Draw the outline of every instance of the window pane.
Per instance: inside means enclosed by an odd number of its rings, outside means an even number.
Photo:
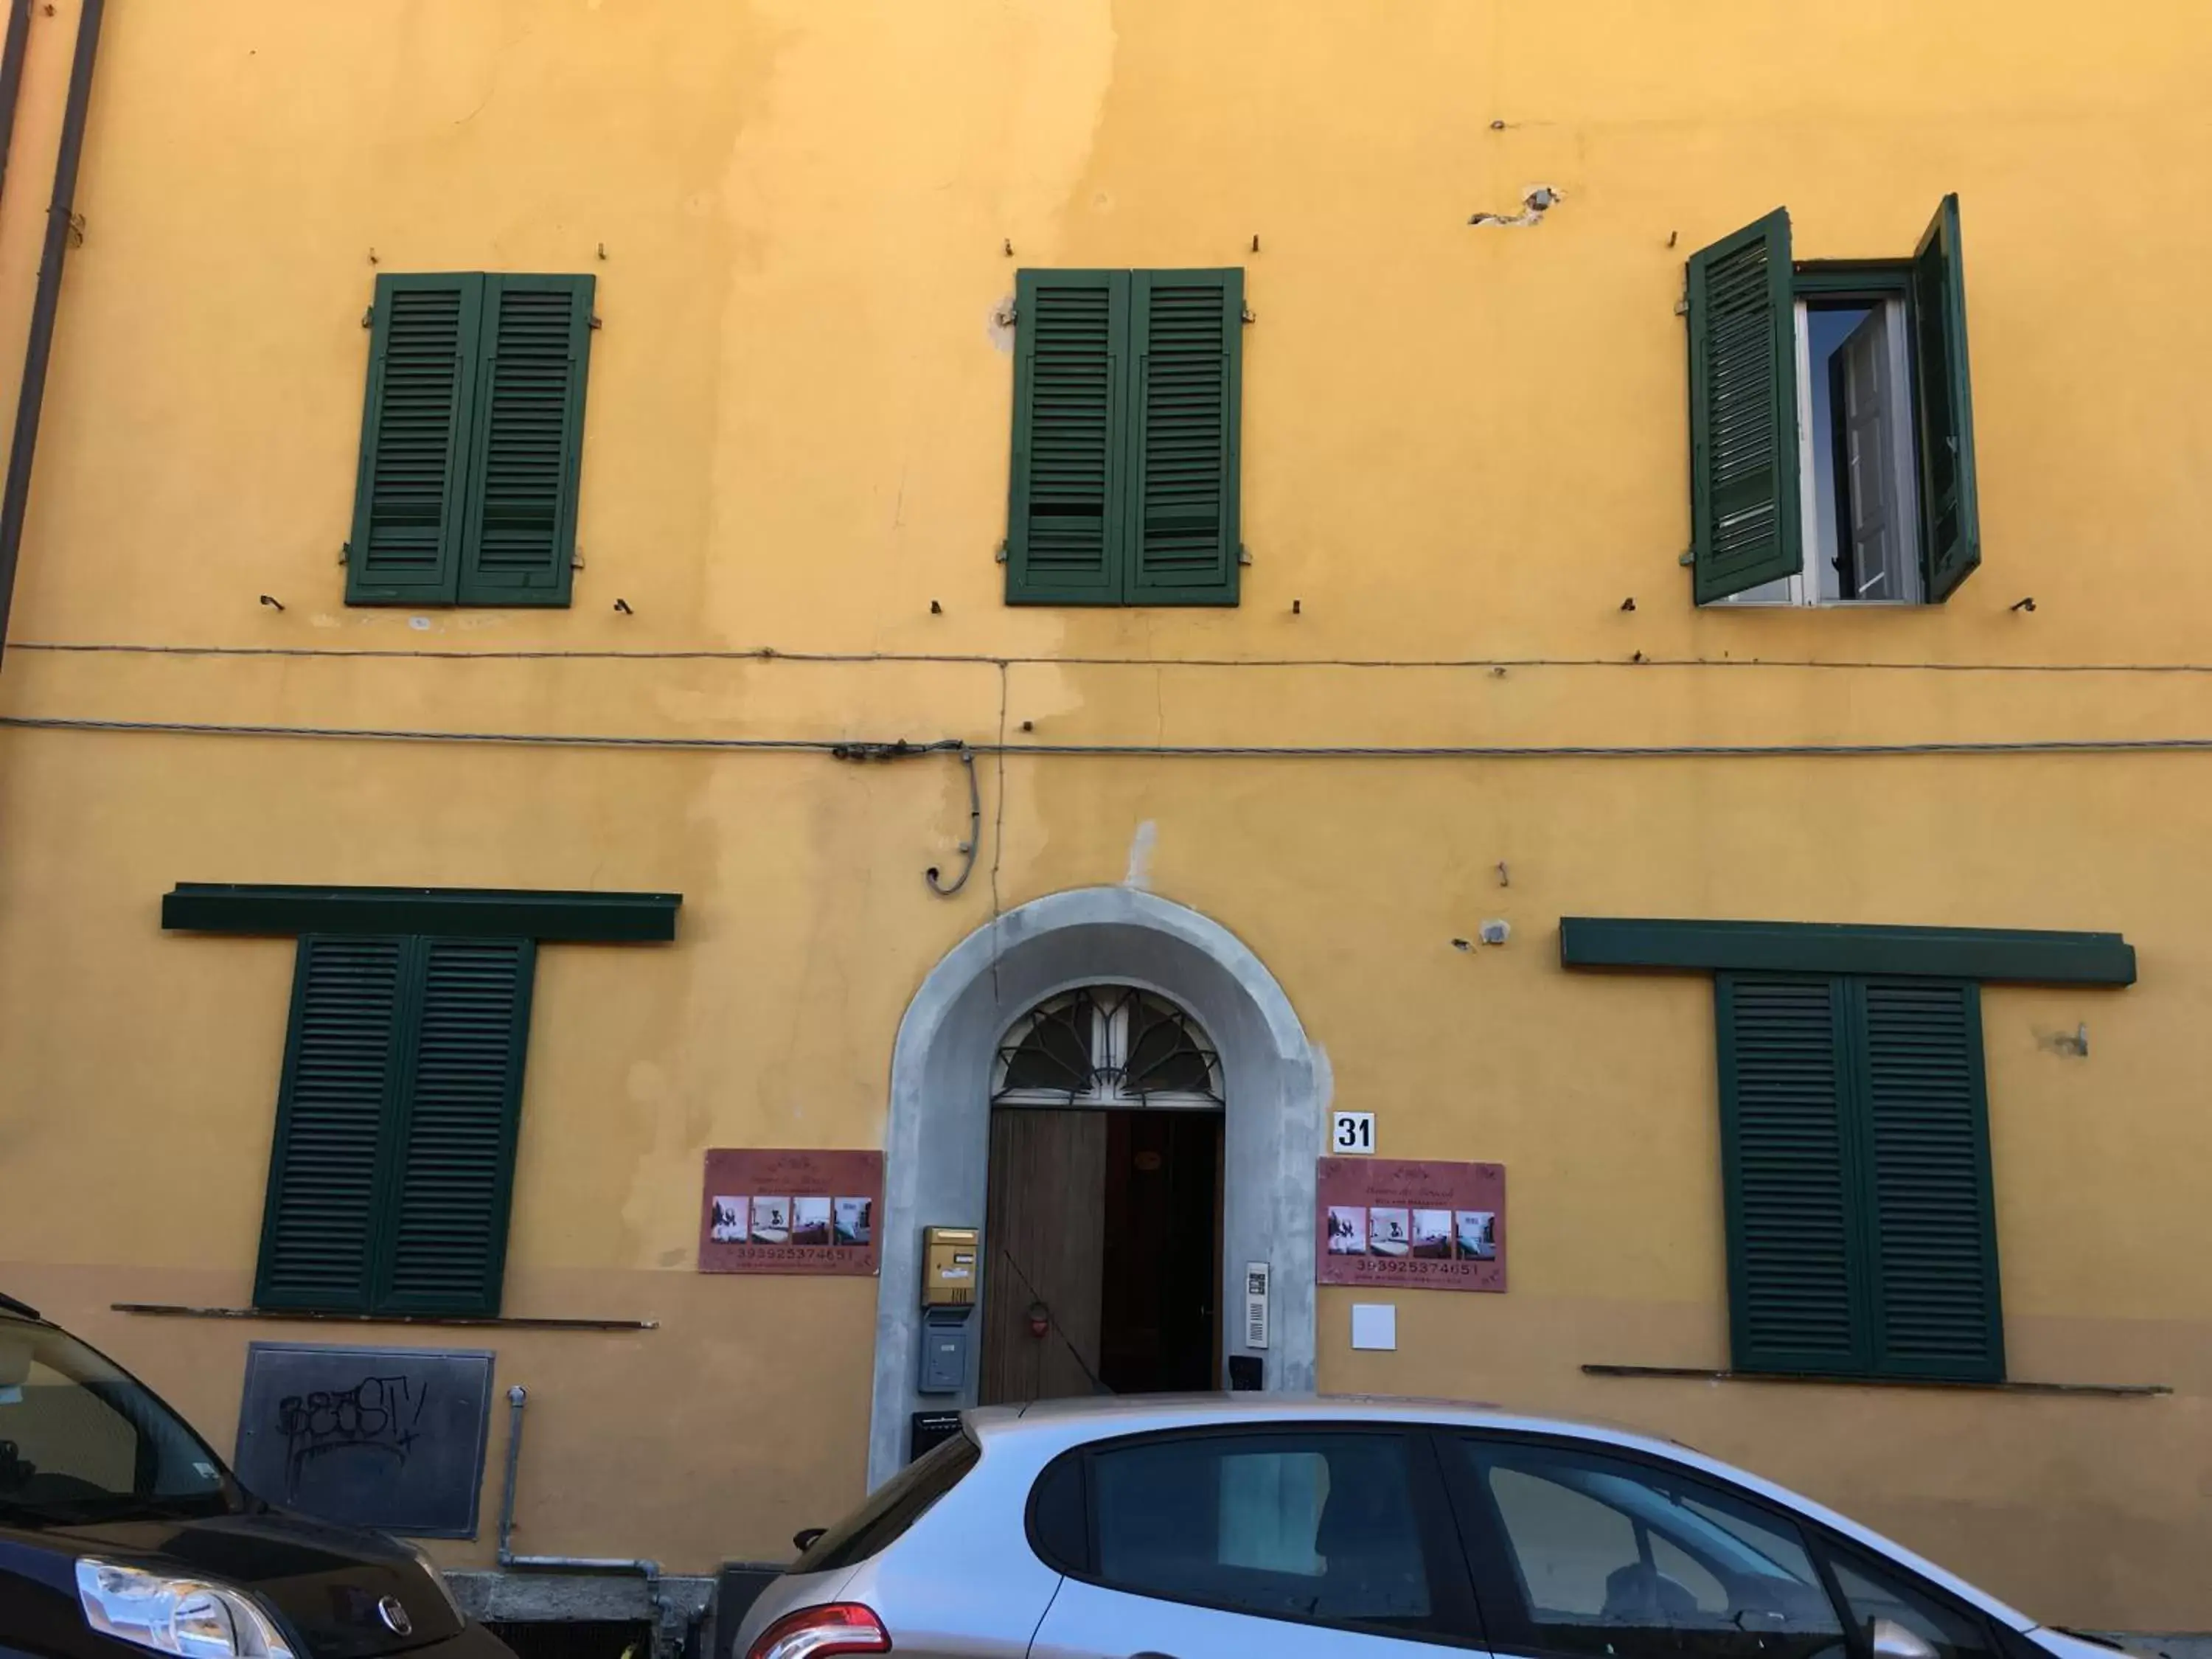
[[[981,1453],[964,1432],[939,1443],[878,1488],[861,1506],[830,1528],[799,1558],[790,1571],[799,1575],[851,1567],[882,1551],[908,1530],[979,1462]]]
[[[1391,1435],[1200,1436],[1126,1447],[1097,1454],[1092,1465],[1099,1575],[1110,1588],[1260,1613],[1353,1624],[1419,1622],[1431,1613],[1425,1568],[1417,1529],[1406,1440]]]
[[[1492,1602],[1508,1597],[1494,1639],[1564,1654],[1606,1656],[1606,1659],[1842,1659],[1842,1627],[1795,1528],[1785,1518],[1637,1463],[1468,1440],[1458,1443],[1466,1469],[1497,1519],[1509,1560],[1477,1564]]]
[[[1857,1558],[1835,1559],[1833,1565],[1838,1586],[1848,1605],[1854,1629],[1871,1644],[1877,1621],[1889,1620],[1929,1644],[1936,1659],[1984,1659],[1992,1652],[1984,1622],[1911,1584],[1903,1576]]]
[[[203,1444],[143,1388],[71,1338],[39,1327],[0,1326],[0,1527],[222,1514],[231,1504],[219,1467]]]

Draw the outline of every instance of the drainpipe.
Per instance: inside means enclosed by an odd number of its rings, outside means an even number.
[[[3,46],[0,45],[0,184],[4,184],[4,175],[12,138],[31,18],[32,0],[10,0]]]
[[[515,1554],[511,1547],[526,1389],[517,1384],[509,1389],[510,1426],[498,1531],[497,1564],[503,1569],[527,1571],[565,1571],[592,1573],[636,1573],[642,1576],[656,1630],[665,1617],[665,1607],[659,1591],[660,1564],[646,1559],[598,1558]]]
[[[3,489],[0,487],[0,648],[3,648],[30,489],[32,470],[56,317],[105,0],[82,0],[19,395],[18,407]],[[5,52],[15,52],[14,20],[12,16]],[[4,89],[12,103],[13,85]]]

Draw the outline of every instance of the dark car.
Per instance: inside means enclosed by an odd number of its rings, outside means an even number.
[[[513,1659],[504,1644],[465,1619],[434,1565],[416,1549],[377,1534],[325,1524],[275,1509],[242,1490],[221,1460],[160,1398],[107,1359],[20,1304],[0,1297],[0,1659],[135,1659],[149,1652],[191,1659],[377,1659],[405,1653],[423,1659]]]

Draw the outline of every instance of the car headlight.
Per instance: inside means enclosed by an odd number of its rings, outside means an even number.
[[[441,1570],[426,1551],[407,1540],[395,1538],[394,1541],[408,1551],[422,1571],[435,1588],[457,1621],[465,1623],[466,1617]]]
[[[156,1652],[185,1659],[297,1659],[265,1612],[244,1591],[193,1578],[172,1577],[88,1558],[76,1562],[76,1577],[84,1615],[92,1630]]]

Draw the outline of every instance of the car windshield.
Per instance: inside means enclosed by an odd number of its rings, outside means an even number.
[[[143,1387],[76,1340],[51,1328],[0,1318],[0,1525],[22,1528],[134,1519],[188,1518],[234,1512],[244,1505],[219,1461],[187,1426]]]

